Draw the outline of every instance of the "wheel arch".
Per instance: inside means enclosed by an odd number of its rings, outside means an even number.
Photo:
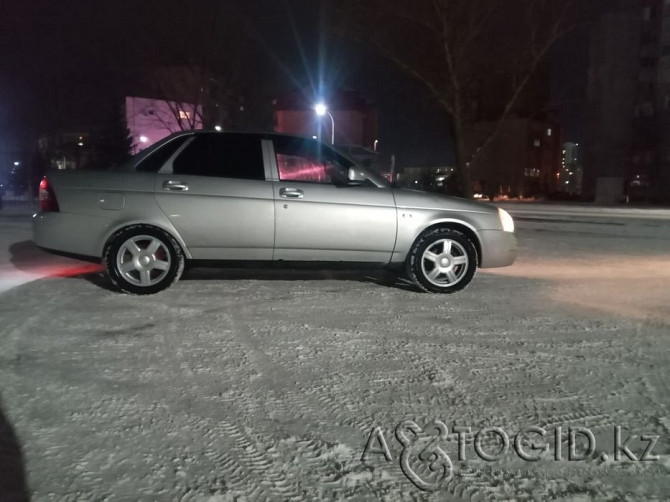
[[[468,237],[472,242],[477,252],[477,263],[478,267],[481,266],[482,260],[482,246],[481,241],[477,232],[473,227],[464,222],[455,220],[449,220],[445,221],[434,222],[418,233],[411,245],[410,249],[413,248],[417,241],[423,237],[426,234],[432,231],[440,228],[451,229],[459,231]]]
[[[182,252],[187,259],[192,259],[191,254],[180,235],[176,231],[174,228],[168,228],[164,225],[153,223],[154,222],[148,223],[144,221],[132,221],[117,225],[107,232],[103,240],[103,244],[101,252],[101,256],[104,256],[114,237],[120,232],[128,228],[137,226],[144,227],[148,227],[156,229],[166,233],[176,241],[180,247]]]

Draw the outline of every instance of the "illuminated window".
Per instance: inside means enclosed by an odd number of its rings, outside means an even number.
[[[539,147],[541,146],[541,142],[540,139],[535,139],[534,141],[534,145],[535,147]]]
[[[551,128],[548,128],[547,131],[547,136],[550,137],[551,137],[553,132]]]
[[[182,110],[179,110],[179,118],[182,119],[190,119],[191,117],[191,116],[190,112]]]
[[[534,168],[526,168],[524,171],[524,176],[528,177],[532,177],[535,178],[540,176],[540,169]],[[557,177],[560,176],[560,173],[557,173]]]

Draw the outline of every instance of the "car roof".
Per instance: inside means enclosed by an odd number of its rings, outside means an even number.
[[[271,139],[274,137],[284,137],[289,138],[304,139],[312,141],[318,141],[311,137],[285,133],[262,131],[219,131],[207,129],[200,129],[196,130],[190,130],[180,131],[167,136],[164,140],[172,139],[177,137],[195,135],[193,136],[210,135],[221,135],[232,136],[236,135],[245,136],[256,136],[265,139]]]

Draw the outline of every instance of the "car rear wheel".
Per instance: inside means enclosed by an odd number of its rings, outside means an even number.
[[[177,281],[183,272],[185,260],[179,244],[167,233],[157,228],[141,225],[136,225],[117,232],[111,239],[104,256],[104,260],[111,282],[121,291],[132,294],[151,294],[156,293],[167,288]]]
[[[425,291],[435,293],[450,293],[464,289],[472,280],[476,272],[478,260],[475,245],[465,234],[454,229],[444,228],[439,228],[426,233],[417,240],[410,251],[407,261],[407,269],[410,279],[420,288]]]

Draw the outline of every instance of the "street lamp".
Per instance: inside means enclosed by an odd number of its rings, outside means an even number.
[[[320,104],[315,105],[314,109],[317,115],[317,116],[321,117],[327,114],[331,120],[331,144],[335,145],[334,144],[335,136],[335,124],[333,116],[328,110],[326,105],[322,103],[318,103]]]

